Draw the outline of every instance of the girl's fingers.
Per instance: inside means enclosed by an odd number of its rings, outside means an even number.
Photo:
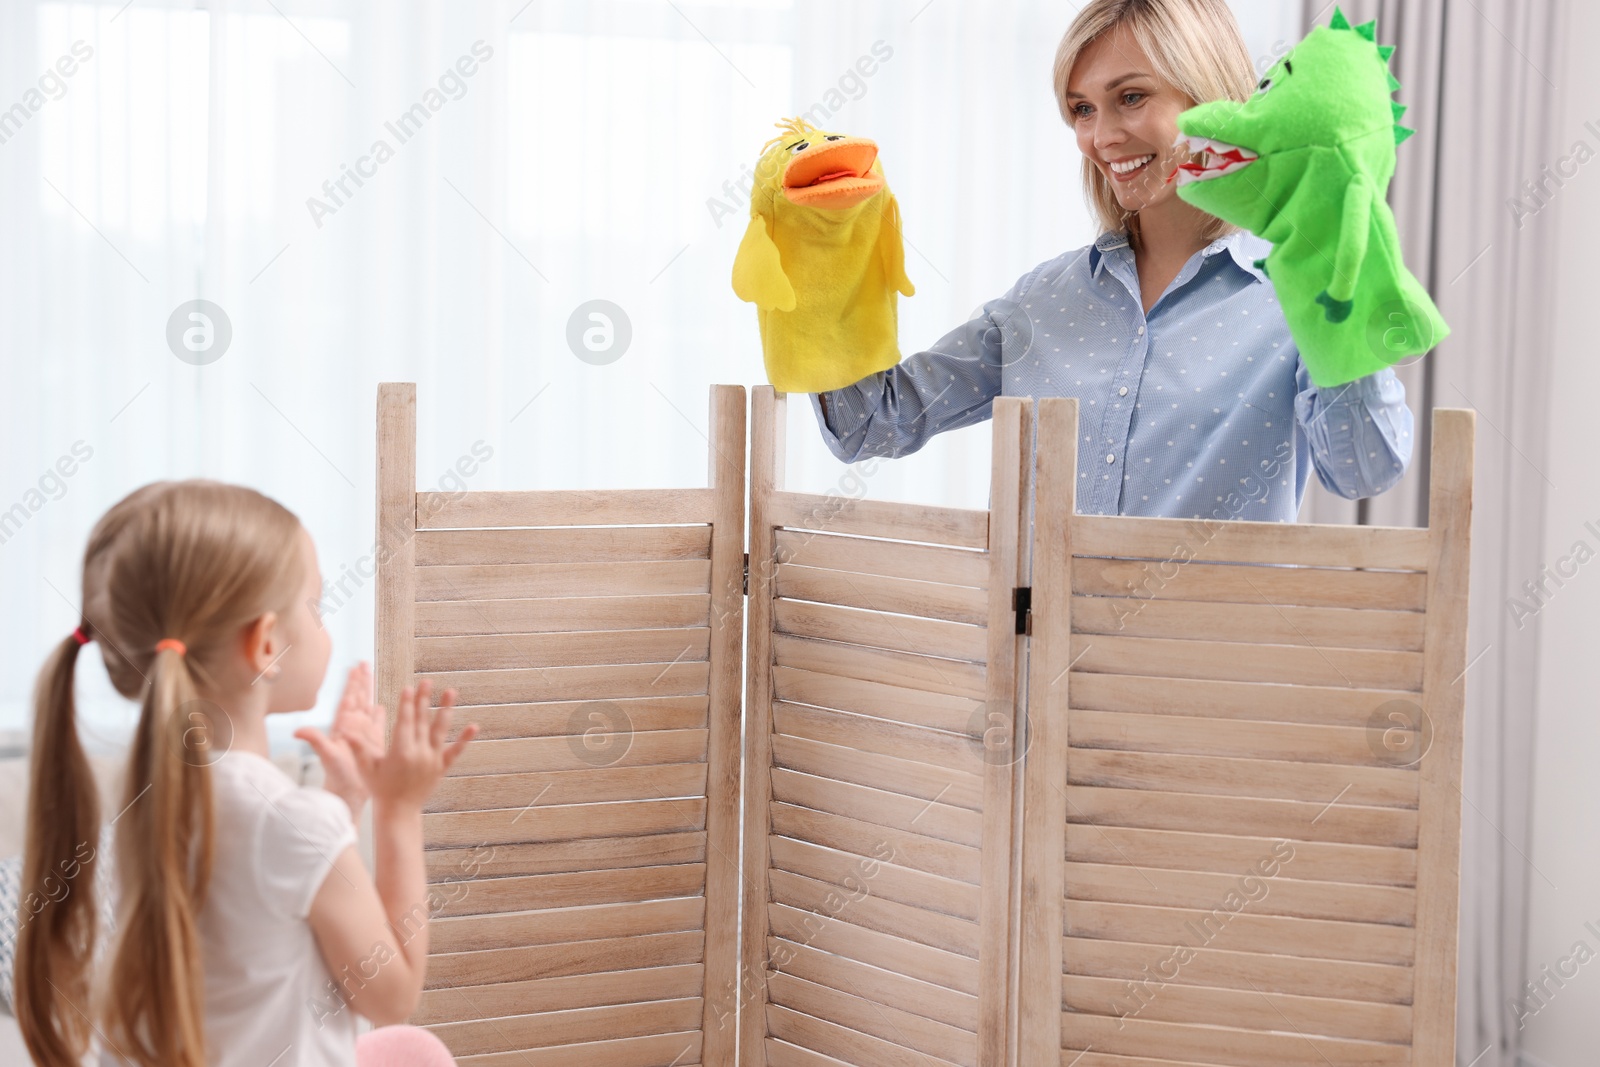
[[[415,704],[415,714],[410,723],[411,731],[410,739],[418,748],[424,743],[431,718],[432,679],[423,678],[418,684],[417,696]]]
[[[414,731],[413,721],[415,717],[416,691],[413,687],[407,686],[402,691],[397,708],[394,727],[391,733],[390,744],[391,749],[409,751]]]
[[[442,754],[443,768],[447,772],[459,756],[466,745],[478,733],[478,725],[474,723],[464,727],[459,737],[444,749]]]
[[[429,741],[432,748],[437,750],[445,741],[448,735],[449,728],[457,692],[453,689],[447,689],[442,695],[437,713],[432,724],[429,737]]]

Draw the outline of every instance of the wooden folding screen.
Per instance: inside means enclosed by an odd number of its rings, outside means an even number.
[[[744,389],[713,387],[709,487],[666,491],[416,492],[414,387],[385,384],[379,394],[378,685],[386,705],[419,673],[461,692],[461,720],[484,727],[424,816],[433,905],[428,986],[415,1021],[435,1029],[464,1064],[546,1067],[841,1067],[1452,1067],[1472,413],[1436,410],[1427,530],[1075,515],[1077,402],[997,398],[988,509],[930,507],[784,490],[784,397],[763,386],[753,392],[749,554],[743,561]],[[740,764],[740,667],[747,672]]]
[[[765,385],[754,391],[745,801],[741,1064],[780,1067],[949,1067],[1005,1064],[1009,1018],[1016,688],[1020,631],[1016,624],[1026,407],[1018,397],[995,401],[991,505],[987,510],[941,508],[783,490],[784,398]]]
[[[744,389],[721,385],[711,392],[710,488],[614,491],[416,492],[414,385],[383,384],[378,404],[378,696],[392,711],[400,688],[420,673],[460,693],[456,722],[476,721],[482,729],[432,800],[423,822],[432,920],[426,990],[413,1021],[431,1027],[464,1065],[536,1067],[727,1064],[734,1059],[737,1021],[738,775],[743,603]]]
[[[1461,755],[1473,421],[1468,411],[1435,412],[1428,530],[1075,516],[1076,402],[1046,398],[1039,406],[1038,508],[1033,534],[1029,717],[1033,731],[1025,775],[1020,1029],[1024,1067],[1340,1067],[1453,1065]]]

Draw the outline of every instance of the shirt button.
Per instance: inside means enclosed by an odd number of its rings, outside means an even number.
[[[1142,336],[1145,332],[1145,327],[1141,325],[1137,331],[1138,335]]]
[[[1115,463],[1115,454],[1107,454],[1106,459],[1107,463]]]
[[[1128,387],[1124,386],[1119,388],[1118,393],[1119,396],[1126,396],[1128,392]]]

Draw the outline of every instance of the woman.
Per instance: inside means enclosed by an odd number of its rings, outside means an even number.
[[[910,454],[937,433],[988,419],[995,395],[1073,396],[1080,400],[1079,513],[1287,521],[1296,519],[1311,467],[1327,489],[1351,499],[1381,493],[1401,479],[1411,457],[1413,419],[1392,369],[1326,391],[1312,386],[1265,272],[1257,265],[1271,245],[1182,201],[1169,177],[1190,155],[1179,143],[1176,117],[1195,103],[1222,98],[1245,100],[1255,88],[1252,62],[1225,0],[1090,0],[1058,46],[1054,82],[1058,105],[1084,156],[1084,187],[1104,232],[1094,244],[1041,263],[974,319],[896,366],[812,399],[828,447],[841,460]]]

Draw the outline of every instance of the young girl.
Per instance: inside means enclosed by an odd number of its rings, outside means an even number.
[[[1054,82],[1058,106],[1083,156],[1083,186],[1103,233],[1093,244],[1041,263],[972,320],[898,365],[812,399],[826,444],[843,461],[914,453],[934,434],[988,419],[995,395],[1079,398],[1079,513],[1295,521],[1311,468],[1328,489],[1348,499],[1376,495],[1402,478],[1412,452],[1412,419],[1401,384],[1390,369],[1330,390],[1313,387],[1262,267],[1271,245],[1184,202],[1169,179],[1191,153],[1178,145],[1177,115],[1200,101],[1249,98],[1258,81],[1236,21],[1223,0],[1090,0],[1076,16],[1057,49]]]
[[[448,1050],[426,1030],[396,1025],[416,1008],[425,971],[427,902],[421,845],[421,806],[477,729],[471,724],[447,744],[453,691],[433,711],[428,680],[401,694],[387,747],[383,743],[384,709],[371,703],[371,674],[364,664],[352,671],[330,735],[300,730],[324,759],[327,789],[296,787],[268,758],[266,715],[312,708],[329,660],[330,643],[316,610],[322,583],[311,538],[290,511],[253,490],[209,481],[146,485],[110,509],[92,533],[84,564],[85,620],[50,656],[37,685],[24,886],[57,888],[19,932],[16,1013],[31,1054],[42,1067],[77,1067],[94,1037],[103,1064],[148,1067],[452,1064]],[[103,980],[96,980],[95,866],[101,813],[74,719],[73,672],[78,650],[98,636],[114,685],[142,705],[115,824],[117,925]],[[356,851],[355,822],[370,795],[374,805],[375,880]],[[356,1041],[356,1013],[381,1026]]]

